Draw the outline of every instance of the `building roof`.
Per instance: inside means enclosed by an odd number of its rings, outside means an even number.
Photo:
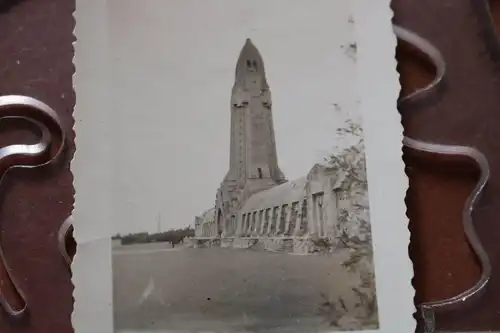
[[[307,183],[307,177],[303,177],[292,181],[290,181],[285,183],[257,193],[251,196],[245,203],[241,211],[241,212],[245,213],[278,206],[285,204],[301,201],[304,195],[304,190]]]
[[[213,221],[215,220],[215,208],[213,208],[206,210],[200,217],[202,220],[201,224],[202,223]]]

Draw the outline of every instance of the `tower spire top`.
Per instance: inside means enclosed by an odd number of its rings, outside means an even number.
[[[246,65],[246,60],[252,60],[256,61],[260,63],[263,63],[262,57],[261,57],[260,53],[250,38],[247,38],[238,58],[238,66],[241,66]]]
[[[257,73],[261,78],[263,85],[261,87],[265,89],[268,88],[266,80],[263,59],[259,51],[250,38],[247,38],[238,58],[235,75],[236,77],[236,82],[240,82],[248,73]]]

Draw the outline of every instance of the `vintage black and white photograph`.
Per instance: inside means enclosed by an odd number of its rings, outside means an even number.
[[[107,141],[107,179],[101,194],[108,206],[105,215],[111,222],[112,309],[114,333],[212,332],[284,333],[295,332],[378,331],[381,327],[378,276],[372,207],[372,186],[365,131],[368,121],[364,118],[358,56],[360,44],[354,6],[346,1],[283,1],[109,0],[107,8],[107,105],[110,110],[100,136]],[[405,220],[383,222],[400,225],[405,228]],[[399,135],[402,129],[395,127],[393,133]],[[380,176],[373,170],[372,179]],[[403,196],[397,204],[404,205]]]

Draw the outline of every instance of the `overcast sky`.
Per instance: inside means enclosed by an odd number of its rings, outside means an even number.
[[[159,223],[162,230],[193,224],[194,217],[214,205],[216,191],[229,167],[230,96],[237,59],[247,37],[251,39],[262,55],[273,100],[273,114],[279,165],[289,180],[303,176],[336,145],[334,130],[342,125],[349,112],[356,112],[355,62],[345,49],[354,41],[354,25],[349,22],[351,12],[349,1],[341,0],[209,0],[109,0],[108,15],[110,70],[102,75],[109,75],[114,124],[108,133],[114,149],[110,161],[116,169],[112,182],[115,232],[157,231]]]

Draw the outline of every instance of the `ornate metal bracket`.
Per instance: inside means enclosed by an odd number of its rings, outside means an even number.
[[[72,262],[72,256],[68,250],[68,239],[72,236],[73,228],[73,216],[69,216],[63,223],[60,228],[58,236],[58,244],[59,250],[64,260],[69,267]]]
[[[473,286],[459,294],[449,298],[433,302],[429,302],[418,305],[424,321],[426,333],[431,333],[435,332],[435,312],[443,310],[451,310],[474,298],[479,297],[484,290],[490,279],[491,273],[491,266],[489,258],[480,241],[473,224],[472,217],[472,213],[489,178],[490,170],[487,160],[483,154],[476,149],[471,147],[446,145],[425,142],[405,136],[402,143],[409,148],[419,151],[443,155],[459,155],[470,158],[475,161],[480,170],[480,179],[466,201],[463,209],[462,216],[464,231],[470,245],[480,261],[482,272],[480,278]],[[433,63],[437,70],[436,77],[430,84],[399,100],[398,105],[399,106],[411,101],[422,98],[436,88],[442,81],[445,74],[445,63],[441,54],[433,45],[416,34],[399,26],[394,26],[394,32],[398,38],[412,45],[428,56]]]
[[[8,171],[17,168],[35,168],[49,165],[60,157],[62,154],[66,138],[59,118],[55,111],[41,101],[25,96],[9,95],[11,96],[0,96],[0,120],[5,119],[20,119],[28,122],[34,125],[39,131],[40,141],[35,144],[15,144],[0,148],[0,162],[3,172],[0,176],[0,184]],[[10,269],[6,259],[0,246],[0,258],[2,262],[4,273],[3,282],[0,286],[0,306],[6,311],[9,316],[16,318],[22,317],[26,314],[28,306],[25,295],[19,287]],[[12,286],[18,299],[18,304],[14,304],[6,295],[6,290],[2,290],[2,287],[9,284]],[[55,135],[58,140],[54,140]]]

